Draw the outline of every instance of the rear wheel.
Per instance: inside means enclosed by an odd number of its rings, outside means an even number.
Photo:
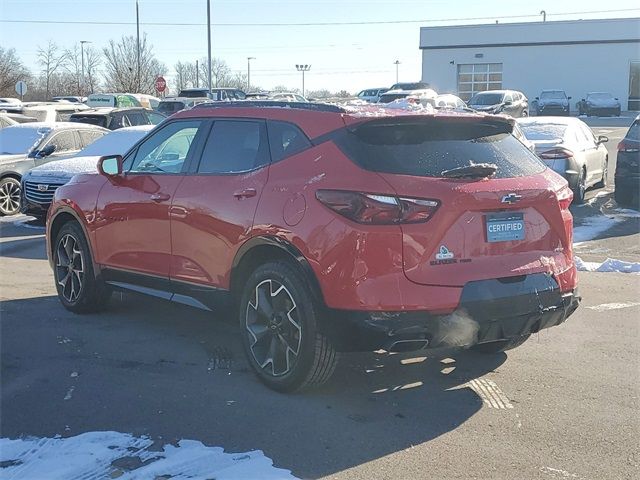
[[[575,187],[573,188],[574,196],[573,202],[576,204],[580,204],[584,203],[586,190],[586,171],[583,169]]]
[[[310,288],[304,278],[295,267],[286,262],[278,261],[260,266],[246,281],[240,302],[239,317],[243,345],[249,364],[262,382],[276,391],[289,392],[320,386],[330,378],[338,362],[338,355],[327,337],[319,331],[319,307],[315,301]]]
[[[494,354],[502,352],[516,348],[520,346],[524,343],[530,338],[530,334],[520,336],[507,340],[492,342],[475,345],[472,349],[478,352],[488,354]]]
[[[601,179],[598,183],[594,184],[596,188],[602,188],[606,187],[607,183],[608,167],[608,158],[606,158]]]
[[[0,181],[0,215],[13,215],[19,213],[20,207],[20,203],[21,187],[20,182],[18,179],[11,177],[6,177]]]
[[[54,276],[59,299],[65,308],[76,313],[85,313],[99,310],[106,304],[110,296],[111,292],[105,284],[95,277],[90,250],[81,228],[76,222],[67,222],[60,230],[56,238],[53,249],[54,271]]]

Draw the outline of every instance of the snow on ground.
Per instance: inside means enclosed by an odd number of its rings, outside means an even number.
[[[129,434],[108,431],[104,432],[90,432],[67,438],[44,438],[0,439],[0,476],[3,480],[16,479],[42,479],[53,480],[118,478],[122,480],[146,480],[160,478],[199,480],[213,479],[219,480],[262,479],[295,479],[288,470],[273,467],[273,462],[260,451],[233,454],[224,452],[222,448],[205,446],[201,442],[192,440],[180,440],[177,446],[168,444],[159,449],[150,449],[154,442],[146,437],[135,437]]]
[[[620,260],[607,258],[604,262],[586,262],[576,255],[574,259],[576,267],[579,271],[598,272],[610,272],[631,273],[640,274],[640,262],[628,262]]]
[[[574,245],[578,244],[578,243],[594,239],[611,228],[615,225],[623,220],[617,217],[611,217],[603,215],[599,215],[585,218],[581,226],[574,226]]]

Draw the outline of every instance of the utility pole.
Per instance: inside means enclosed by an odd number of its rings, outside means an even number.
[[[255,57],[247,57],[247,92],[249,92],[251,87],[250,76],[250,61],[255,59]]]
[[[211,24],[210,11],[211,9],[210,4],[210,0],[207,0],[207,27],[208,49],[208,83],[209,93],[212,89],[212,66],[211,45]]]
[[[400,82],[399,81],[398,79],[399,77],[399,73],[398,75],[399,69],[399,64],[402,63],[398,60],[397,59],[394,63],[396,67],[396,83]]]
[[[136,0],[136,22],[137,44],[137,73],[136,75],[137,91],[133,93],[140,93],[141,81],[141,70],[140,47],[140,40],[139,17],[139,7],[138,0]]]
[[[296,64],[296,69],[301,72],[302,72],[302,95],[304,98],[305,94],[305,72],[309,71],[312,65],[308,64]]]
[[[195,84],[195,88],[199,88],[199,62],[200,61],[196,60],[196,73]]]
[[[543,18],[543,22],[546,22],[546,12],[545,10],[541,10],[540,13],[541,14]]]
[[[81,49],[81,85],[79,95],[82,96],[84,95],[85,83],[85,76],[84,55],[84,44],[87,43],[91,43],[90,41],[82,40],[80,41]]]

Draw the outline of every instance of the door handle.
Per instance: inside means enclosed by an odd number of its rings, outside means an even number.
[[[252,188],[247,188],[242,190],[234,192],[233,195],[235,198],[239,200],[243,198],[248,198],[253,197],[257,195],[257,193],[256,189]]]
[[[151,200],[155,202],[161,202],[166,201],[170,199],[170,195],[165,193],[157,193],[150,196]]]

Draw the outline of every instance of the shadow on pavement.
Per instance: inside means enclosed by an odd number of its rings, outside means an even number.
[[[73,435],[89,431],[111,430],[149,436],[166,443],[185,438],[237,452],[261,449],[280,467],[291,469],[298,477],[309,478],[332,474],[429,441],[454,429],[472,417],[482,406],[482,401],[465,383],[499,367],[507,355],[479,356],[468,353],[457,354],[446,365],[437,358],[423,360],[413,355],[346,354],[332,382],[320,391],[286,396],[267,390],[250,371],[242,351],[234,321],[218,321],[213,314],[142,297],[116,294],[107,312],[91,315],[74,315],[63,309],[53,296],[3,302],[0,342],[2,377],[0,432],[3,437]]]
[[[23,238],[0,242],[0,256],[5,257],[24,259],[29,259],[46,260],[47,258],[46,253],[45,240],[43,235],[33,238]]]

